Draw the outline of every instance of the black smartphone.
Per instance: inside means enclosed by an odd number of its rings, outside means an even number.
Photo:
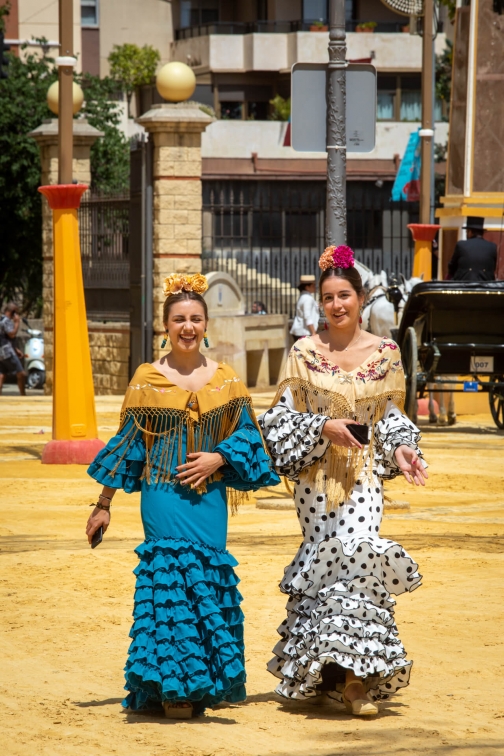
[[[101,525],[95,532],[92,538],[91,544],[91,548],[93,549],[97,547],[103,540],[103,528]]]
[[[369,426],[366,424],[359,424],[353,423],[346,425],[347,428],[357,441],[363,445],[369,445]]]

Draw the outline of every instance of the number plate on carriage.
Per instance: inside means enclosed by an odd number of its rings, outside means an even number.
[[[471,356],[470,361],[470,373],[494,373],[494,356]]]

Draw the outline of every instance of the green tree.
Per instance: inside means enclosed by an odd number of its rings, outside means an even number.
[[[145,45],[141,48],[135,44],[127,43],[119,46],[115,44],[108,58],[110,66],[110,76],[121,85],[126,93],[129,115],[131,98],[135,88],[151,82],[155,74],[156,68],[160,60],[160,53],[150,45]]]
[[[447,39],[445,48],[441,54],[436,56],[435,85],[436,97],[446,102],[448,107],[450,103],[453,59],[453,45],[451,41]]]
[[[40,181],[41,166],[38,145],[27,133],[40,125],[43,120],[52,116],[46,104],[47,89],[57,77],[54,61],[43,52],[42,56],[30,54],[23,60],[9,52],[8,78],[0,80],[0,225],[2,236],[0,259],[0,302],[22,295],[25,310],[40,310],[42,282],[42,239],[41,196],[37,191]]]
[[[85,93],[85,101],[81,112],[87,119],[90,124],[104,133],[104,137],[97,140],[91,148],[91,166],[92,190],[104,194],[113,194],[129,191],[129,141],[119,129],[120,116],[117,105],[117,83],[109,77],[101,78],[88,75],[81,82]]]
[[[39,313],[41,308],[42,280],[42,198],[37,190],[41,180],[39,145],[27,134],[36,128],[46,119],[54,117],[46,103],[47,89],[58,78],[54,59],[48,56],[46,47],[42,47],[42,53],[26,55],[23,59],[8,52],[8,78],[0,80],[0,227],[2,235],[0,246],[0,302],[14,298],[22,298],[25,310]],[[118,127],[120,117],[117,106],[117,85],[110,78],[102,80],[96,77],[76,78],[81,81],[85,91],[85,103],[81,111],[93,126],[104,132],[104,137],[96,141],[91,150],[92,187],[103,193],[114,193],[127,190],[129,183],[129,143]]]

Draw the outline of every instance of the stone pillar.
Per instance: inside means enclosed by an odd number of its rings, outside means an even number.
[[[213,119],[202,112],[196,103],[184,102],[177,104],[167,104],[155,105],[137,120],[152,136],[154,146],[153,163],[153,274],[153,358],[158,359],[161,355],[160,345],[164,331],[162,319],[162,306],[164,301],[162,280],[171,272],[192,273],[201,272],[202,234],[201,136]]]
[[[46,200],[41,198],[42,204],[43,302],[44,342],[46,373],[45,394],[52,394],[53,329],[53,227],[52,212]],[[58,183],[58,119],[47,119],[36,129],[29,134],[38,142],[41,156],[41,186]],[[73,120],[74,149],[73,154],[73,178],[79,183],[90,184],[91,179],[90,164],[90,147],[103,134],[83,119]]]

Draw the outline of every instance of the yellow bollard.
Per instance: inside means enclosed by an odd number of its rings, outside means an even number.
[[[54,266],[54,341],[53,370],[53,440],[45,446],[42,457],[42,463],[53,464],[89,464],[104,445],[97,437],[97,429],[92,372],[84,295],[77,212],[82,194],[86,191],[87,185],[55,185],[40,187],[39,191],[46,197],[53,212]]]
[[[440,226],[436,224],[408,224],[408,227],[411,231],[415,243],[413,264],[412,277],[423,277],[424,282],[432,280],[432,243]]]

